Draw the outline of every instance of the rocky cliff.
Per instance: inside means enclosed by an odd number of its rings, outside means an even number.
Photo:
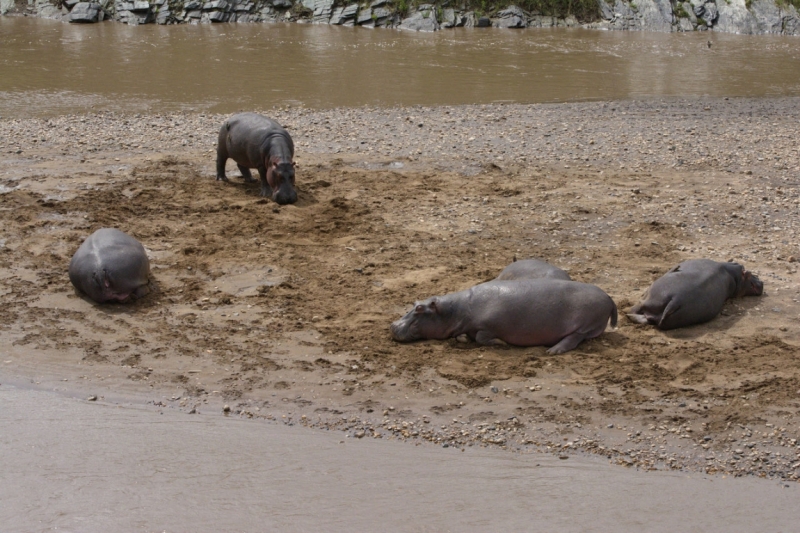
[[[614,0],[613,4],[605,0],[597,0],[597,12],[583,21],[568,13],[556,14],[525,10],[519,6],[470,8],[468,3],[455,4],[447,0],[434,3],[409,5],[408,0],[374,0],[370,3],[357,3],[346,0],[95,0],[91,1],[63,0],[0,0],[0,14],[26,14],[78,23],[87,23],[111,20],[129,24],[156,24],[290,21],[335,25],[396,28],[415,31],[434,31],[455,27],[483,27],[518,28],[543,27],[581,27],[610,30],[677,31],[717,31],[731,33],[800,35],[800,17],[795,6],[800,0]]]

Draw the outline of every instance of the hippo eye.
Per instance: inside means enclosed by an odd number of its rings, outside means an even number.
[[[415,312],[418,313],[422,313],[424,310],[424,306],[422,305],[417,305],[415,308]]]

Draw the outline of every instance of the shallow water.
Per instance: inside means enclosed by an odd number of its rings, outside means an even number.
[[[235,419],[204,413],[192,415],[134,404],[116,405],[90,402],[51,392],[9,385],[5,380],[0,388],[0,522],[4,531],[120,532],[137,531],[551,531],[704,531],[790,531],[800,518],[796,486],[757,479],[736,479],[676,473],[641,473],[588,458],[558,459],[548,454],[519,455],[498,450],[445,448],[369,439],[347,439],[340,433]]]
[[[192,109],[225,113],[287,104],[323,108],[344,106],[445,105],[503,102],[531,103],[685,96],[759,96],[800,95],[800,40],[792,37],[751,36],[705,33],[672,34],[555,29],[525,30],[463,29],[426,33],[296,24],[240,24],[131,27],[110,22],[93,25],[76,25],[32,18],[0,17],[0,116],[43,116],[103,109],[145,111]]]

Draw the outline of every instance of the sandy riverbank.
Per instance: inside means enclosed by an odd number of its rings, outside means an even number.
[[[589,453],[645,468],[677,468],[797,479],[800,390],[798,239],[798,99],[666,101],[519,106],[515,105],[314,111],[293,108],[265,111],[288,127],[297,143],[299,203],[281,207],[257,197],[258,187],[214,182],[214,146],[223,117],[199,114],[143,115],[96,114],[37,120],[0,120],[0,217],[0,326],[3,336],[2,375],[107,399],[136,397],[189,412],[230,408],[233,415],[342,429],[354,437],[421,439],[449,446],[543,447],[558,454]],[[563,356],[547,356],[544,348],[485,348],[453,341],[400,345],[390,340],[387,326],[416,299],[460,289],[493,277],[515,257],[542,257],[610,293],[622,311],[636,303],[652,280],[683,259],[698,257],[739,261],[764,280],[766,296],[732,301],[716,321],[666,334],[622,320],[617,328]],[[101,226],[117,226],[142,240],[151,255],[157,292],[134,305],[96,307],[75,296],[65,271],[70,257],[85,236]]]

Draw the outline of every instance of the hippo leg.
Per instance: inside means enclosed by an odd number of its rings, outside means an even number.
[[[242,175],[242,176],[247,183],[251,183],[256,181],[252,176],[250,169],[246,167],[241,165],[237,165]]]
[[[263,197],[272,197],[272,189],[267,180],[267,170],[265,166],[259,166],[258,171],[260,176],[261,184],[261,191],[260,195]]]
[[[564,353],[574,349],[588,336],[582,332],[575,332],[565,337],[555,345],[548,349],[545,353],[556,355]]]
[[[504,346],[508,344],[506,342],[498,338],[493,334],[485,330],[481,330],[476,333],[475,339],[478,344],[483,345]]]
[[[647,308],[644,303],[634,306],[626,316],[633,322],[641,325],[656,324],[661,317],[661,312]]]
[[[225,170],[226,163],[228,158],[227,151],[222,149],[218,149],[216,165],[217,174],[216,179],[218,181],[229,181],[226,175]]]

